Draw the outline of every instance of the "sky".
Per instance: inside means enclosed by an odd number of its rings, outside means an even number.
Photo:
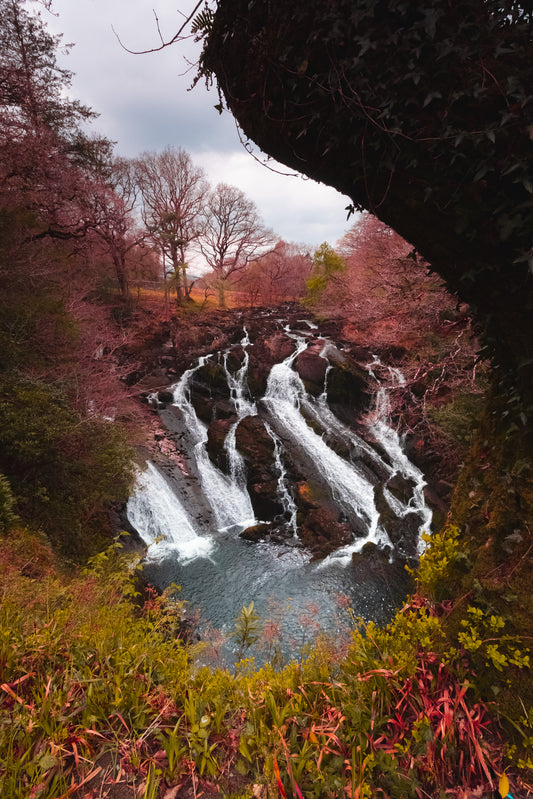
[[[60,52],[59,63],[74,72],[71,94],[101,115],[91,126],[94,131],[117,142],[115,152],[121,156],[134,157],[146,151],[160,151],[169,145],[182,148],[189,152],[195,164],[204,168],[210,183],[224,182],[237,186],[254,201],[263,220],[281,238],[314,248],[326,240],[333,247],[354,221],[346,222],[346,207],[350,201],[332,188],[298,176],[276,173],[257,162],[240,143],[235,121],[227,110],[221,116],[214,107],[219,102],[216,88],[207,91],[203,83],[190,90],[194,74],[187,62],[197,60],[200,46],[191,39],[155,53],[134,55],[126,51],[118,41],[116,33],[129,50],[146,50],[159,44],[155,15],[165,38],[172,38],[198,0],[53,0],[52,14],[44,10],[40,13],[51,32],[63,34],[63,44],[75,43],[69,54]],[[286,174],[289,170],[270,161],[268,165]]]

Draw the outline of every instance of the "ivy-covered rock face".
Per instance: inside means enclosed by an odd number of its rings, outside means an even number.
[[[531,39],[531,11],[525,11],[527,4],[486,0],[429,0],[421,5],[399,0],[329,0],[328,4],[299,0],[289,3],[271,3],[266,0],[219,0],[216,13],[206,24],[201,73],[215,76],[228,104],[246,135],[270,155],[310,177],[331,185],[352,198],[354,207],[370,210],[408,239],[444,278],[448,286],[472,306],[483,329],[487,351],[512,378],[524,410],[533,393],[531,318],[533,291],[528,262],[533,236],[533,49]]]

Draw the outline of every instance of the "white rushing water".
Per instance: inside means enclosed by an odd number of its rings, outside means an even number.
[[[407,505],[401,502],[384,486],[384,495],[394,512],[400,517],[405,517],[409,512],[416,511],[420,516],[418,550],[420,555],[423,548],[421,534],[430,530],[432,519],[432,513],[425,501],[424,488],[427,484],[423,474],[408,458],[405,453],[402,440],[395,429],[390,426],[389,419],[391,410],[389,393],[385,386],[381,385],[378,390],[375,404],[374,419],[370,426],[371,431],[386,450],[391,460],[393,467],[393,475],[398,474],[414,483],[413,493]],[[391,382],[400,385],[405,385],[405,379],[400,370],[392,367],[386,367],[391,377]],[[373,362],[367,366],[370,375],[375,377],[372,367],[383,366],[379,358],[374,358]]]
[[[194,454],[204,494],[211,507],[218,524],[218,529],[223,530],[235,528],[242,530],[256,523],[255,517],[247,490],[243,480],[244,463],[236,449],[234,440],[228,444],[228,454],[234,475],[228,477],[210,461],[206,446],[207,440],[207,427],[198,418],[190,399],[190,385],[196,371],[206,364],[208,358],[201,358],[197,367],[187,370],[173,389],[174,405],[180,409],[192,441]]]
[[[390,410],[387,388],[380,383],[369,427],[370,433],[386,452],[386,460],[367,442],[335,416],[328,405],[327,392],[328,375],[332,367],[328,357],[339,351],[327,339],[315,338],[314,343],[324,341],[319,355],[327,361],[323,392],[316,398],[309,396],[294,366],[295,359],[308,347],[308,337],[286,331],[295,342],[294,352],[271,369],[261,407],[267,410],[266,430],[273,440],[275,465],[278,473],[278,495],[288,527],[297,538],[297,509],[282,459],[282,452],[287,446],[303,467],[311,470],[320,483],[327,486],[332,500],[358,532],[352,543],[329,556],[329,561],[345,564],[369,541],[381,546],[391,543],[381,524],[375,498],[376,474],[381,476],[383,498],[399,520],[414,512],[420,515],[420,532],[429,529],[432,515],[424,500],[424,477],[405,455],[400,437],[389,422]],[[247,382],[250,340],[244,327],[241,366],[233,373],[228,366],[229,350],[220,357],[236,419],[229,429],[224,444],[230,474],[223,473],[210,459],[207,450],[207,427],[197,416],[189,394],[195,373],[207,364],[210,356],[200,358],[197,366],[186,371],[173,389],[174,405],[181,411],[196,464],[204,496],[212,510],[219,531],[240,531],[257,523],[246,485],[245,463],[236,446],[236,433],[239,422],[245,417],[258,415],[257,405],[250,396]],[[389,490],[386,483],[397,474],[414,486],[407,504]],[[378,382],[373,368],[388,369],[393,382],[401,383],[404,379],[399,370],[383,366],[376,357],[368,367],[369,374]],[[183,523],[187,541],[197,534],[189,530],[185,514]],[[341,442],[344,456],[336,452],[332,442]],[[153,474],[149,472],[155,487],[162,491]],[[169,540],[168,529],[163,529],[163,540]],[[143,494],[149,490],[144,476]],[[134,526],[143,525],[139,518]]]
[[[128,519],[148,547],[148,559],[160,559],[170,556],[177,557],[182,563],[210,555],[215,543],[211,537],[198,535],[194,528],[192,520],[165,479],[153,464],[148,462],[145,471],[139,474],[134,492],[128,501],[127,512]]]
[[[247,381],[249,360],[249,354],[246,348],[251,345],[246,328],[244,328],[245,335],[239,344],[243,347],[243,361],[240,368],[233,374],[227,364],[229,352],[224,353],[223,364],[230,393],[230,399],[232,403],[237,417],[227,434],[224,446],[228,460],[230,481],[242,492],[248,496],[246,486],[246,470],[244,461],[236,446],[236,433],[239,422],[245,417],[257,415],[257,408],[255,403],[248,398],[248,385]]]
[[[290,490],[286,472],[282,457],[282,452],[283,446],[281,441],[269,425],[266,422],[265,427],[267,432],[272,439],[274,444],[274,462],[279,474],[278,481],[278,497],[282,506],[284,516],[287,522],[288,527],[292,530],[294,538],[297,538],[297,508]]]
[[[322,423],[323,428],[327,429],[328,421],[322,418],[323,403],[313,402],[306,392],[304,384],[292,366],[295,359],[307,346],[306,339],[298,337],[296,351],[281,363],[274,365],[271,369],[263,402],[268,409],[270,422],[278,435],[283,439],[291,442],[291,448],[300,451],[308,463],[317,465],[321,476],[328,484],[333,500],[351,517],[364,524],[366,531],[365,541],[382,542],[383,533],[378,530],[379,515],[375,506],[373,486],[355,466],[345,460],[327,445],[323,438],[310,427],[304,415],[304,411]]]

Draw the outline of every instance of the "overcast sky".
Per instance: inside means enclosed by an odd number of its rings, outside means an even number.
[[[240,144],[234,120],[229,111],[219,115],[214,107],[218,102],[216,90],[207,91],[202,84],[189,92],[195,70],[185,73],[188,68],[185,58],[193,60],[198,56],[198,46],[191,40],[152,54],[134,56],[121,48],[112,27],[129,49],[141,50],[159,45],[154,10],[164,36],[172,37],[185,18],[179,12],[187,15],[194,7],[197,0],[53,0],[54,16],[43,10],[42,15],[52,33],[64,33],[63,43],[75,43],[69,55],[61,58],[61,64],[75,73],[72,94],[101,115],[91,128],[117,142],[116,153],[131,157],[146,151],[159,151],[168,145],[185,148],[198,165],[203,166],[211,183],[224,182],[238,186],[255,202],[265,223],[283,239],[316,247],[325,240],[333,246],[349,227],[344,210],[350,201],[331,188],[302,178],[275,174],[256,162]],[[272,163],[284,172],[289,170]]]

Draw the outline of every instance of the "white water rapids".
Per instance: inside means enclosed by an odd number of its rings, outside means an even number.
[[[169,475],[150,462],[140,475],[127,509],[128,519],[148,546],[147,573],[150,580],[161,587],[174,581],[183,586],[183,597],[201,608],[204,619],[220,627],[232,622],[242,606],[253,600],[265,614],[271,595],[288,602],[301,614],[310,600],[320,606],[321,624],[331,625],[336,617],[336,595],[345,593],[358,614],[368,618],[387,617],[391,604],[402,600],[401,587],[368,582],[361,592],[347,567],[369,541],[381,548],[391,544],[376,504],[377,475],[381,475],[382,496],[398,520],[415,513],[419,521],[419,532],[430,529],[431,513],[424,503],[424,475],[407,459],[400,438],[389,422],[388,393],[373,372],[387,369],[376,358],[367,368],[376,381],[376,398],[367,430],[380,447],[374,447],[336,417],[327,403],[327,381],[331,366],[327,353],[334,346],[314,333],[309,322],[310,333],[285,332],[295,343],[294,353],[272,367],[264,396],[255,403],[248,389],[249,351],[253,344],[244,328],[241,366],[232,372],[228,365],[228,352],[200,358],[197,365],[185,371],[173,388],[173,409],[184,429],[181,445],[188,449],[192,474],[186,478],[176,470]],[[255,516],[246,484],[246,465],[236,446],[237,425],[247,416],[259,416],[273,442],[278,501],[283,510],[284,523],[291,535],[281,544],[264,540],[257,544],[239,539],[239,533],[261,521]],[[298,507],[285,467],[289,453],[322,489],[355,533],[350,543],[329,555],[319,564],[313,563],[298,539]],[[228,465],[227,474],[214,464],[207,453],[208,427],[198,416],[190,396],[197,371],[209,363],[221,365],[226,376],[229,399],[236,420],[231,423],[223,445]],[[328,361],[322,395],[310,397],[293,364],[308,346],[311,335],[315,348],[323,342],[320,356]],[[398,474],[414,487],[406,503],[388,489],[387,483]],[[399,371],[390,369],[391,380],[402,380]],[[202,509],[195,506],[195,497],[201,496]],[[193,483],[199,493],[191,494]]]

